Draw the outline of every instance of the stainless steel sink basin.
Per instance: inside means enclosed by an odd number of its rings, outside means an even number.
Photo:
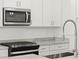
[[[61,53],[61,57],[60,54],[49,55],[45,57],[52,59],[57,58],[70,56],[74,55],[75,54],[70,52],[64,52],[66,53]]]

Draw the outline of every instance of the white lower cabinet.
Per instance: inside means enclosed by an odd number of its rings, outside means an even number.
[[[64,49],[68,49],[69,48],[69,44],[65,43],[67,44],[63,44],[55,45],[50,45],[50,51],[53,50],[54,51]]]
[[[41,56],[45,56],[50,55],[50,52],[48,51],[43,51],[39,52],[40,57]]]
[[[63,52],[68,49],[69,49],[69,43],[65,43],[61,44],[57,44],[53,45],[54,44],[47,46],[40,46],[39,51],[39,55],[44,56],[56,54],[62,53],[63,50]]]
[[[2,49],[4,50],[0,50],[0,57],[8,57],[8,50]]]
[[[0,44],[0,58],[3,57],[8,57],[8,47],[2,46]]]
[[[39,55],[44,56],[49,55],[50,54],[49,50],[49,46],[40,46],[39,51]]]
[[[40,52],[43,51],[48,51],[49,50],[49,46],[40,46],[39,50]]]

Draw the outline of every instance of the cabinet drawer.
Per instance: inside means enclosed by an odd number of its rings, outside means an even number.
[[[56,50],[65,49],[69,48],[69,44],[61,44],[57,45],[54,45],[50,46],[50,50]]]
[[[42,51],[49,51],[49,46],[40,46],[39,51],[39,52]]]
[[[0,57],[8,57],[8,50],[0,50]]]
[[[39,55],[43,56],[50,55],[50,52],[48,51],[42,51],[38,53],[40,54]]]

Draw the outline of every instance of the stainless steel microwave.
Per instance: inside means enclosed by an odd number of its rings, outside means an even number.
[[[14,26],[19,26],[17,25],[22,26],[27,26],[31,24],[31,10],[29,9],[25,9],[15,8],[11,8],[5,7],[7,8],[3,8],[3,25],[6,26],[11,26],[9,25]]]

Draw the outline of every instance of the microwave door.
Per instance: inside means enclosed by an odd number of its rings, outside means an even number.
[[[21,9],[15,10],[8,10],[4,9],[3,20],[3,25],[23,25],[27,26],[31,24],[31,11],[26,9],[26,11],[24,10],[23,12],[23,9],[19,10]]]
[[[25,22],[27,20],[25,19],[26,15],[25,12],[16,12],[18,11],[14,12],[13,11],[9,12],[6,12],[6,17],[5,21],[8,22],[20,22],[18,23],[22,22]]]

